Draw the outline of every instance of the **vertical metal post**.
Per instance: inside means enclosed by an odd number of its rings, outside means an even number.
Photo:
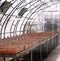
[[[17,61],[17,57],[15,55],[14,57],[14,61]]]
[[[52,49],[52,38],[51,40],[51,51]]]
[[[42,46],[40,44],[40,61],[43,61],[42,56]]]
[[[47,54],[48,56],[48,40],[46,43]]]
[[[51,50],[51,45],[50,40],[49,38],[49,54]]]
[[[59,35],[60,34],[56,35],[56,47],[58,45],[59,41]]]
[[[32,54],[33,54],[31,49],[31,61],[33,61],[33,57]]]
[[[53,37],[54,43],[54,49],[55,47],[55,37]]]
[[[51,43],[51,37],[49,40],[49,53],[50,53],[52,48]]]
[[[52,48],[51,40],[50,38],[50,53]]]
[[[59,42],[59,33],[56,37],[56,43],[57,43],[56,46],[57,46]],[[57,41],[58,41],[58,42],[57,42]]]
[[[55,46],[55,41],[53,36],[52,41],[53,39],[53,50]]]
[[[58,43],[58,38],[57,40],[58,35],[56,35],[55,39],[56,43],[56,47]]]
[[[55,48],[56,46],[56,36],[54,37],[55,43]]]
[[[53,48],[54,50],[55,44],[54,46],[55,42],[54,37],[52,38]]]
[[[5,55],[3,58],[3,61],[7,61],[5,59]]]

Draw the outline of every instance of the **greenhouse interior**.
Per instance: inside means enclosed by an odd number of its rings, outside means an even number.
[[[60,61],[60,0],[0,0],[0,61]]]

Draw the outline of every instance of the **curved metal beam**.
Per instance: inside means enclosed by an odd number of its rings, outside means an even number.
[[[31,5],[30,5],[29,9],[28,7],[28,11],[32,11],[34,8],[39,7],[37,6],[36,6],[29,10],[30,7],[31,7],[36,3],[40,1],[38,1],[36,2]],[[17,27],[20,21],[19,21],[17,25],[16,23],[16,31],[14,26],[14,29],[16,32],[17,28]],[[39,3],[39,4],[40,4],[41,3]],[[30,12],[30,13],[31,13],[32,12]]]
[[[36,11],[33,13],[32,13],[26,22],[24,26],[24,27],[23,31],[24,31],[25,27],[28,22],[29,19]],[[51,5],[49,6],[48,6],[44,8],[43,9],[50,7],[51,6],[53,5]],[[38,12],[41,10],[43,10],[41,9],[40,8]],[[54,5],[55,4],[57,3],[52,4]],[[23,33],[24,33],[25,32],[23,32]]]
[[[34,12],[32,12],[32,13],[30,12],[28,13],[27,17],[29,15],[29,13],[31,13],[30,15],[26,22],[29,20],[32,14],[34,14],[38,9],[40,9],[42,6],[40,6],[35,9]],[[25,21],[25,19],[23,20],[23,23],[21,25],[20,32],[24,22]],[[24,33],[24,30],[23,30]],[[43,5],[44,6],[44,5]],[[25,25],[24,26],[25,26]]]
[[[20,4],[24,3],[22,2],[18,4],[15,8],[10,15],[11,16],[7,16],[9,17],[5,20],[7,21],[4,27],[4,38],[5,36],[5,30],[7,25],[9,21],[9,20],[13,14],[17,9],[20,5]],[[29,2],[28,4],[32,2],[33,1]],[[3,27],[2,28],[3,30]]]
[[[9,21],[9,20],[14,12],[13,12],[9,18],[8,16],[7,22],[4,27],[4,25],[3,24],[4,28],[4,32],[5,34],[5,30],[7,25]],[[28,20],[30,18],[29,16]],[[2,29],[3,29],[3,28],[2,27]]]
[[[12,24],[10,30],[11,33],[12,26],[15,20],[12,22]],[[23,5],[25,6],[33,2],[34,1],[30,2],[25,5]],[[19,8],[23,8],[22,7],[24,6],[21,7]],[[31,6],[32,6],[32,5],[31,4]],[[10,35],[11,37],[11,34]]]
[[[5,37],[5,32],[6,26],[9,21],[10,18],[17,8],[17,7],[23,3],[23,1],[20,2],[20,3],[16,5],[7,17],[4,22],[1,29],[1,34],[4,26],[4,37]],[[5,27],[4,25],[6,23]],[[7,21],[8,22],[6,22],[6,21]],[[2,34],[1,35],[2,37]]]
[[[17,26],[16,25],[16,27],[17,27]]]
[[[0,22],[1,22],[6,13],[5,12],[0,20]],[[11,6],[17,1],[15,0]],[[7,12],[9,10],[8,8]]]

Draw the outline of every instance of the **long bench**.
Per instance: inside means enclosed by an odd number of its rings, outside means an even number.
[[[32,51],[33,49],[40,45],[41,46],[42,45],[43,47],[41,47],[41,49],[42,51],[41,52],[43,53],[41,54],[42,56],[41,57],[42,57],[42,59],[45,57],[44,55],[46,55],[47,56],[48,53],[49,53],[50,51],[53,50],[54,47],[56,47],[58,43],[58,40],[57,39],[58,39],[58,33],[55,32],[30,33],[30,34],[25,34],[20,36],[11,37],[11,38],[4,38],[4,39],[0,39],[0,57],[3,57],[4,58],[4,61],[5,61],[5,57],[13,57],[15,59],[15,61],[17,61],[17,59],[16,58],[22,55],[26,54],[27,51],[29,52],[29,51]],[[47,47],[48,49],[46,49]],[[48,52],[48,53],[45,52]],[[44,44],[46,44],[44,45]],[[49,45],[49,44],[51,44]],[[54,39],[53,39],[54,38]],[[53,44],[54,43],[54,44]],[[47,50],[47,51],[46,50]],[[45,53],[46,53],[46,54]],[[42,60],[41,61],[42,61]]]

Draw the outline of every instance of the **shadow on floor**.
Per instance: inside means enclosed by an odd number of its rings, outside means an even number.
[[[43,61],[60,61],[60,45],[58,45],[51,53],[52,54],[48,54],[50,55]]]

